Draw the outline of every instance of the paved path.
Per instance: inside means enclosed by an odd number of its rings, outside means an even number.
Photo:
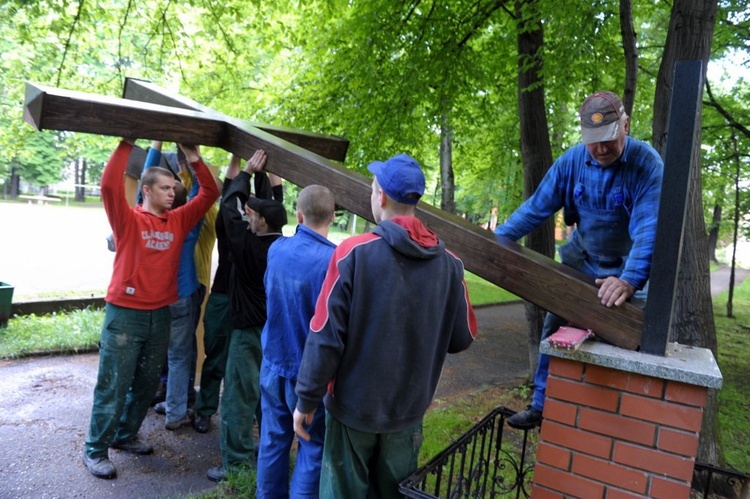
[[[156,452],[150,456],[134,456],[115,450],[110,450],[110,457],[118,468],[118,479],[102,480],[90,475],[79,460],[87,433],[99,355],[95,353],[73,356],[36,358],[14,361],[0,361],[0,494],[0,498],[47,498],[88,497],[129,498],[172,497],[211,489],[216,486],[205,478],[206,468],[220,464],[218,417],[214,416],[212,430],[207,434],[197,434],[189,426],[171,433],[163,428],[163,417],[150,410],[141,430],[140,436],[154,444]],[[516,385],[527,375],[528,362],[523,304],[516,303],[477,309],[479,335],[476,343],[467,351],[448,358],[436,399],[443,402],[477,390],[500,385]]]

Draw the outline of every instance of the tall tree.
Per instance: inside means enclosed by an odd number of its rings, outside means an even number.
[[[699,129],[694,141],[693,162],[690,166],[691,172],[683,252],[678,281],[674,322],[670,337],[683,344],[709,348],[717,357],[717,345],[711,298],[707,240],[701,198],[701,134]],[[661,65],[658,76],[654,105],[654,147],[663,154],[668,138],[666,134],[675,63],[682,60],[703,60],[705,69],[709,59],[717,9],[717,2],[708,0],[676,0],[672,8],[670,24]],[[715,391],[710,391],[709,402],[704,413],[698,458],[702,462],[720,463],[721,455],[718,439],[717,401]]]
[[[517,0],[515,6],[517,21],[518,57],[518,107],[520,130],[520,146],[522,154],[524,170],[524,194],[527,199],[534,193],[552,163],[552,159],[544,93],[544,84],[541,74],[543,68],[541,54],[544,38],[538,0]],[[525,307],[529,338],[529,356],[531,372],[534,372],[537,363],[540,337],[546,311],[527,301]],[[525,237],[525,246],[549,257],[554,257],[554,218],[551,217],[539,227]]]

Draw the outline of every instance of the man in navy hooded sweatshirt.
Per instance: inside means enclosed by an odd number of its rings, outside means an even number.
[[[320,400],[324,399],[326,410],[326,429],[320,483],[320,498],[363,497],[400,497],[397,484],[417,468],[417,459],[422,440],[422,419],[434,396],[447,353],[461,352],[470,346],[476,334],[476,319],[468,297],[462,261],[445,249],[444,243],[415,216],[417,204],[425,189],[425,178],[419,165],[412,157],[402,154],[384,161],[371,163],[367,169],[375,175],[372,184],[371,207],[377,226],[372,232],[347,239],[334,252],[318,299],[305,346],[296,386],[298,401],[294,416],[295,431],[301,439],[310,439],[305,426],[310,424]]]

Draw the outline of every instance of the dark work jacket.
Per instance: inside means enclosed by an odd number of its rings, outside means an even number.
[[[346,426],[362,432],[385,433],[401,431],[415,426],[420,422],[434,395],[442,370],[446,354],[462,351],[470,346],[476,333],[476,320],[465,285],[463,263],[445,248],[444,244],[415,217],[396,217],[381,222],[372,232],[347,239],[338,246],[331,259],[310,326],[296,385],[297,407],[303,413],[313,411],[326,392],[325,407],[333,417]]]
[[[244,206],[250,194],[250,175],[243,171],[234,178],[224,193],[221,204],[221,212],[231,263],[229,282],[230,322],[232,329],[244,329],[263,326],[266,320],[266,298],[263,280],[267,264],[267,255],[269,246],[280,237],[281,233],[258,235],[249,230],[247,221],[243,220]],[[265,173],[255,175],[255,187],[258,197],[269,198],[274,197],[274,191],[280,194],[280,189],[272,189]]]

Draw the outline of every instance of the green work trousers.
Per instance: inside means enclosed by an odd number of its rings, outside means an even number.
[[[211,292],[206,303],[203,322],[204,326],[204,347],[205,357],[201,372],[200,389],[197,395],[194,408],[196,414],[210,416],[216,413],[219,405],[220,388],[222,379],[224,378],[231,327],[229,323],[229,298],[227,294]]]
[[[166,357],[170,333],[171,315],[168,306],[152,311],[137,310],[121,307],[108,303],[106,306],[104,324],[101,332],[98,375],[94,393],[89,432],[85,445],[85,453],[92,458],[107,456],[109,445],[114,441],[127,441],[135,438],[150,406],[150,402],[159,384],[159,375]]]
[[[383,499],[404,497],[398,492],[398,484],[417,469],[418,457],[423,438],[421,422],[413,428],[393,433],[370,433],[358,431],[344,425],[327,413],[326,418],[326,431],[322,462],[320,485],[320,499],[358,498]]]
[[[254,327],[245,329],[233,329],[230,337],[224,382],[224,390],[221,397],[220,408],[221,421],[220,446],[224,470],[231,470],[250,465],[254,461],[253,416],[255,415],[260,426],[260,388],[259,377],[262,352],[260,338],[261,328]]]

